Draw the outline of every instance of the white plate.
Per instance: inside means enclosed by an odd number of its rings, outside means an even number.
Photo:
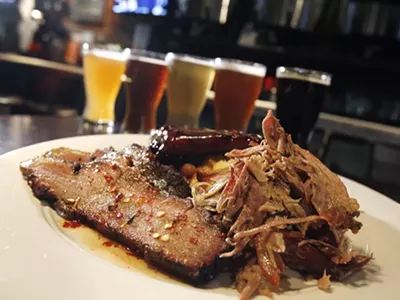
[[[29,300],[114,299],[202,299],[239,299],[235,290],[218,286],[218,282],[214,282],[206,289],[197,288],[172,280],[165,280],[164,276],[138,268],[137,259],[131,257],[121,258],[122,249],[118,255],[111,254],[103,247],[96,247],[93,243],[101,245],[102,241],[91,235],[81,235],[69,229],[63,229],[59,219],[49,208],[41,205],[32,195],[30,189],[22,178],[18,168],[19,162],[31,158],[55,147],[63,146],[90,151],[111,145],[118,149],[134,142],[146,145],[149,136],[139,135],[114,135],[110,136],[92,136],[71,138],[52,141],[31,146],[8,153],[0,157],[1,178],[0,183],[0,300],[11,300]],[[278,299],[399,299],[400,245],[400,205],[386,197],[372,190],[347,179],[343,179],[351,195],[358,199],[363,213],[360,219],[365,224],[360,233],[352,238],[356,246],[369,248],[376,258],[364,271],[360,272],[345,283],[334,283],[331,293],[322,292],[315,287],[315,281],[298,290],[298,283],[291,281],[290,291],[275,297]],[[77,232],[90,231],[89,229],[73,229]]]

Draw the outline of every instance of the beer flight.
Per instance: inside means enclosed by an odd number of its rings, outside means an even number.
[[[254,110],[255,102],[261,90],[267,67],[256,63],[221,58],[211,59],[184,54],[169,53],[165,54],[142,50],[112,50],[99,46],[83,45],[83,60],[86,103],[83,115],[86,126],[90,126],[93,133],[110,133],[114,131],[115,102],[122,83],[126,93],[126,109],[121,131],[126,132],[148,132],[156,127],[156,118],[157,110],[165,89],[167,94],[168,117],[166,122],[171,125],[194,128],[198,127],[200,115],[206,103],[208,93],[214,82],[215,100],[215,121],[217,129],[230,129],[246,131],[247,126]]]
[[[206,103],[208,93],[213,85],[215,94],[214,103],[215,129],[222,129],[246,131],[255,107],[255,102],[261,90],[267,67],[258,63],[221,58],[212,59],[185,54],[170,53],[166,54],[142,50],[131,50],[127,49],[118,51],[98,46],[83,45],[83,57],[86,104],[84,111],[84,124],[90,133],[114,133],[114,112],[116,99],[122,83],[126,93],[126,109],[121,131],[130,133],[149,132],[156,127],[157,110],[166,89],[168,112],[167,123],[174,126],[194,128],[198,127],[200,115]],[[276,71],[277,87],[277,115],[285,129],[291,134],[294,141],[306,148],[310,134],[317,120],[324,101],[328,96],[328,92],[332,77],[330,73],[300,68],[278,67]]]

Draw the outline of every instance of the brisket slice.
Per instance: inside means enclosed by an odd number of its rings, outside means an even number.
[[[202,283],[212,278],[216,270],[219,254],[225,250],[225,244],[223,236],[217,227],[206,222],[201,211],[193,207],[190,199],[185,199],[190,193],[189,187],[179,174],[172,168],[161,165],[153,159],[153,155],[140,146],[134,144],[120,152],[109,149],[97,151],[93,154],[62,148],[53,150],[39,157],[21,163],[20,169],[36,197],[50,203],[62,216],[72,219],[76,219],[143,256],[146,261],[160,266],[172,273],[194,283]]]

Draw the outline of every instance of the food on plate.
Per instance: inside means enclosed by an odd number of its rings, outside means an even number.
[[[246,135],[238,132],[177,129],[166,125],[153,134],[149,149],[134,144],[118,152],[111,148],[88,153],[64,148],[55,149],[21,164],[20,168],[35,196],[50,203],[58,213],[66,218],[80,221],[143,256],[145,260],[194,283],[205,283],[223,269],[236,275],[236,288],[241,292],[241,299],[248,299],[257,294],[271,296],[273,291],[279,291],[282,271],[287,267],[318,279],[318,288],[327,290],[330,286],[330,280],[341,280],[368,263],[373,258],[354,251],[345,236],[347,232],[357,233],[363,225],[355,219],[360,215],[358,202],[349,196],[345,187],[339,178],[310,153],[294,144],[270,111],[262,124],[264,140],[255,135]],[[167,162],[173,166],[162,164]]]
[[[132,145],[119,152],[112,149],[100,150],[92,154],[63,148],[50,151],[42,156],[21,163],[21,170],[35,196],[50,203],[59,214],[69,219],[79,220],[113,240],[121,243],[137,253],[142,254],[145,260],[160,266],[173,273],[195,283],[205,282],[212,278],[219,255],[225,248],[225,242],[220,230],[215,225],[207,223],[202,214],[202,209],[194,208],[189,197],[190,189],[179,173],[170,167],[159,164],[148,150],[138,145]]]
[[[230,250],[222,254],[221,257],[233,257],[247,251],[253,251],[246,265],[237,275],[237,286],[242,294],[242,299],[246,299],[257,293],[266,294],[268,286],[279,286],[281,273],[286,266],[292,269],[319,277],[324,277],[341,280],[370,261],[372,257],[360,254],[350,248],[344,234],[349,231],[357,233],[363,224],[354,219],[360,215],[358,202],[349,196],[345,187],[337,175],[333,173],[308,151],[301,148],[293,142],[270,111],[262,124],[264,139],[259,145],[241,150],[234,149],[225,155],[230,161],[229,168],[223,168],[202,180],[192,183],[193,204],[198,207],[203,207],[219,216],[222,226],[227,234],[227,242],[230,246]],[[328,284],[321,284],[322,288]]]
[[[222,130],[177,128],[169,125],[167,125],[155,130],[152,134],[149,149],[157,155],[157,159],[165,163],[177,165],[183,164],[189,162],[201,162],[206,156],[216,154],[223,154],[233,149],[243,149],[253,145],[259,144],[262,140],[261,136],[257,134],[244,134],[239,131]]]

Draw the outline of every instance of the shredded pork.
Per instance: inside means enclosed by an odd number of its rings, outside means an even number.
[[[347,249],[344,245],[344,234],[350,230],[356,234],[363,224],[354,219],[359,216],[359,205],[355,199],[350,198],[345,187],[338,177],[309,152],[301,148],[293,142],[270,111],[262,123],[264,139],[260,144],[243,150],[233,150],[225,155],[230,161],[230,169],[217,172],[214,180],[210,176],[206,183],[200,181],[192,186],[193,203],[197,206],[201,206],[222,216],[222,224],[227,233],[227,243],[232,246],[231,250],[221,255],[221,257],[240,256],[244,249],[254,249],[256,259],[247,265],[237,276],[237,285],[243,300],[248,299],[255,294],[266,294],[262,283],[266,281],[271,286],[280,286],[280,275],[286,265],[300,271],[322,277],[318,285],[322,288],[329,287],[330,277],[340,279],[369,262],[372,257],[359,255]]]

